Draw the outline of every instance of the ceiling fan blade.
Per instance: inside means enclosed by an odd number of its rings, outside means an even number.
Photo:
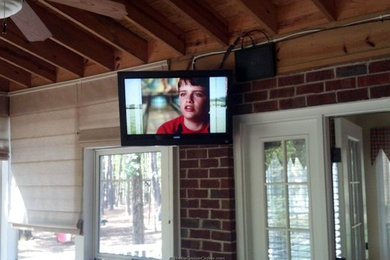
[[[16,25],[21,31],[28,41],[32,42],[39,41],[43,41],[51,37],[52,35],[51,33],[35,12],[33,10],[27,3],[25,0],[21,11],[10,17]]]
[[[109,0],[46,0],[48,1],[57,3],[69,6],[88,11],[92,12],[113,18],[119,20],[124,18],[127,14],[126,8],[123,4],[119,3]]]

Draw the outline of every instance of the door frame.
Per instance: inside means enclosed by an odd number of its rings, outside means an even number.
[[[380,245],[379,256],[381,260],[389,259],[390,253],[390,248],[387,247],[388,243],[390,242],[387,236],[386,228],[384,228],[386,220],[386,213],[384,208],[385,202],[384,195],[385,189],[383,184],[385,183],[383,173],[387,171],[390,171],[389,166],[385,164],[390,163],[389,159],[382,149],[377,156],[375,162],[375,170],[377,178],[377,182],[378,190],[377,189],[378,197],[378,205],[379,205],[378,209],[380,213],[378,213],[379,217],[379,243]]]
[[[341,149],[341,163],[337,163],[338,173],[339,193],[341,230],[344,232],[341,235],[341,243],[342,257],[349,259],[355,259],[354,255],[360,257],[361,259],[365,259],[366,251],[365,243],[367,242],[365,233],[367,229],[366,199],[365,190],[366,186],[365,181],[365,175],[362,127],[342,117],[338,117],[334,119],[335,129],[335,143],[336,147]],[[352,193],[358,194],[361,205],[358,212],[362,227],[360,239],[360,252],[357,251],[352,242],[353,232],[352,218],[353,202],[350,200],[354,197]],[[356,164],[359,175],[359,182],[354,182],[353,185],[360,184],[357,192],[350,188],[351,182],[353,177],[351,175],[353,170],[351,166],[351,155],[348,150],[349,146],[349,141],[352,139],[358,146],[358,159]]]
[[[330,179],[331,174],[330,163],[330,150],[329,143],[330,137],[327,117],[340,116],[379,112],[390,112],[390,98],[384,98],[382,99],[361,101],[296,109],[258,113],[234,116],[233,121],[233,144],[234,162],[235,186],[236,208],[237,255],[237,259],[247,259],[247,251],[250,245],[249,236],[246,231],[250,229],[249,224],[245,221],[247,217],[245,213],[249,207],[246,193],[244,189],[246,167],[243,159],[246,153],[245,148],[241,146],[247,126],[268,123],[296,120],[300,120],[305,118],[320,117],[322,118],[323,137],[322,141],[324,150],[320,151],[324,155],[321,167],[321,174],[328,176],[326,182],[326,196],[330,198],[332,190],[332,185]],[[328,244],[326,249],[330,257],[335,253],[333,242],[333,217],[328,219],[327,227],[328,233]],[[328,199],[326,211],[329,217],[332,213],[332,201]]]

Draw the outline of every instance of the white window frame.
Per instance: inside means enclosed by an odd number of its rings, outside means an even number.
[[[234,164],[235,180],[236,214],[237,248],[237,259],[244,260],[250,260],[248,257],[248,250],[252,242],[250,231],[254,228],[255,224],[247,220],[252,218],[247,213],[255,211],[250,204],[247,199],[246,185],[250,185],[245,180],[246,166],[242,159],[246,153],[245,147],[241,147],[242,138],[246,133],[246,126],[267,122],[293,121],[309,117],[319,117],[323,119],[322,126],[323,137],[320,141],[322,144],[320,148],[323,155],[320,167],[318,174],[322,174],[322,176],[326,176],[326,194],[320,194],[331,198],[332,184],[330,180],[330,176],[331,172],[329,138],[328,128],[326,117],[351,115],[378,112],[390,112],[390,98],[382,98],[384,99],[362,101],[298,109],[270,112],[243,115],[235,116],[233,124],[234,134]],[[332,234],[334,228],[332,218],[332,203],[329,198],[325,212],[329,216],[326,229],[328,240],[323,249],[330,258],[335,254],[334,246]],[[260,240],[259,236],[256,240]]]
[[[18,236],[19,232],[11,226],[12,225],[8,222],[9,200],[9,189],[11,181],[9,173],[9,161],[0,160],[0,260],[17,259],[18,249],[17,251],[18,240]]]
[[[98,233],[97,231],[98,213],[95,206],[99,203],[96,189],[100,183],[98,178],[99,170],[98,156],[109,154],[152,152],[161,152],[162,170],[161,182],[162,188],[162,203],[165,205],[162,208],[162,234],[163,238],[162,259],[168,259],[172,257],[180,257],[180,244],[179,234],[180,230],[179,219],[179,196],[178,151],[177,147],[169,146],[147,146],[143,147],[127,147],[99,149],[85,149],[84,154],[84,189],[83,196],[84,200],[83,211],[83,238],[76,245],[76,259],[102,259],[106,260],[123,259],[134,259],[130,256],[113,256],[106,254],[98,254]]]

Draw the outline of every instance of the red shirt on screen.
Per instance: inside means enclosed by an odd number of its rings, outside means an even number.
[[[205,124],[203,128],[197,131],[194,131],[189,129],[185,127],[184,123],[184,119],[183,115],[180,116],[172,120],[166,122],[159,127],[157,131],[157,134],[188,134],[205,133],[209,133],[209,123]]]

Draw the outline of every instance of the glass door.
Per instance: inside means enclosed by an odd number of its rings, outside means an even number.
[[[335,118],[335,129],[336,147],[341,147],[341,163],[339,163],[337,168],[338,178],[337,176],[338,185],[336,188],[339,195],[339,202],[334,205],[339,205],[337,210],[339,213],[340,240],[336,246],[339,250],[337,252],[339,258],[359,260],[366,259],[365,232],[365,227],[366,223],[365,216],[365,206],[364,175],[362,131],[360,127],[342,118]]]
[[[328,230],[329,220],[327,206],[327,198],[326,181],[324,171],[322,141],[322,118],[317,117],[296,120],[292,120],[263,122],[256,124],[248,120],[249,124],[240,126],[240,140],[235,142],[236,151],[235,166],[237,162],[235,180],[236,184],[237,226],[237,251],[238,258],[247,260],[258,259],[276,259],[280,260],[307,259],[326,260],[330,259],[328,243],[329,235]]]

